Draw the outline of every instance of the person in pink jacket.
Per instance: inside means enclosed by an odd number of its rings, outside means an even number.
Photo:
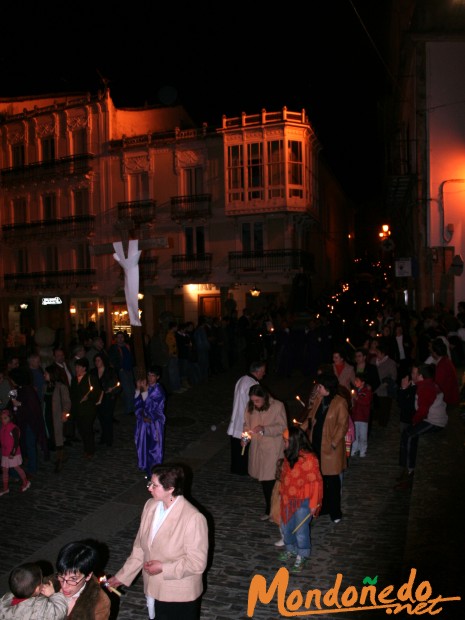
[[[110,586],[117,587],[121,585],[129,586],[141,570],[150,618],[161,620],[198,620],[200,616],[201,597],[203,590],[203,581],[202,577],[207,565],[208,549],[208,528],[206,518],[183,496],[184,484],[184,468],[176,465],[158,465],[153,467],[151,479],[147,486],[152,498],[146,502],[142,514],[140,526],[133,545],[132,551],[121,569],[108,580]]]

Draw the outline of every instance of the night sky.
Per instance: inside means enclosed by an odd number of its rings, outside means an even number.
[[[2,42],[0,50],[0,97],[81,90],[95,92],[106,80],[116,106],[125,107],[177,102],[183,104],[198,124],[220,125],[222,115],[233,116],[258,113],[263,108],[273,112],[285,106],[294,112],[305,108],[323,146],[324,153],[344,187],[355,200],[363,200],[379,190],[381,174],[380,159],[383,147],[379,131],[379,108],[383,97],[390,87],[385,54],[384,34],[389,24],[386,14],[387,0],[310,0],[288,4],[258,1],[228,5],[220,1],[169,2],[167,6],[155,0],[140,2],[135,0],[122,7],[117,3],[37,3],[35,7],[24,1],[2,3]]]

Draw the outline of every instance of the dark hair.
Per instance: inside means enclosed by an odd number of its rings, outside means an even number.
[[[418,372],[423,378],[424,379],[434,379],[435,376],[436,366],[435,364],[427,364],[423,363],[419,365],[418,366]]]
[[[39,565],[35,563],[25,563],[12,570],[9,576],[9,586],[10,590],[16,598],[30,598],[34,593],[37,587],[42,584],[42,571]]]
[[[51,384],[54,384],[60,381],[60,375],[58,371],[58,367],[57,366],[52,364],[46,367],[45,370],[49,375]]]
[[[363,382],[366,383],[368,378],[367,373],[365,372],[357,372],[355,376]]]
[[[431,344],[431,348],[432,352],[442,357],[447,356],[447,347],[443,339],[437,337],[432,340]]]
[[[147,370],[147,374],[154,374],[159,378],[160,378],[162,374],[162,370],[160,366],[156,365],[150,365]]]
[[[172,495],[177,496],[183,495],[185,474],[184,470],[181,466],[175,465],[170,466],[168,465],[154,465],[151,470],[152,475],[156,475],[160,483],[165,490],[172,488],[174,489]]]
[[[259,384],[255,384],[250,387],[249,392],[248,412],[252,412],[255,406],[251,398],[253,396],[264,398],[264,404],[261,410],[264,411],[268,410],[270,405],[269,401],[270,399],[270,395],[268,391]]]
[[[313,452],[311,444],[305,432],[299,426],[291,426],[289,429],[289,440],[288,447],[284,450],[284,454],[290,465],[292,470],[299,457],[299,451],[309,452]]]
[[[79,541],[69,543],[63,547],[59,551],[56,563],[56,568],[59,574],[75,573],[79,572],[86,576],[93,572],[98,563],[98,552],[94,547],[83,542]]]
[[[94,365],[95,363],[96,358],[102,359],[101,360],[106,368],[106,365],[107,367],[105,355],[103,353],[99,352],[97,352],[93,357]]]
[[[75,362],[75,366],[80,366],[86,369],[87,371],[89,368],[89,360],[85,357],[80,357],[82,358],[78,358]]]
[[[323,373],[318,376],[318,384],[322,385],[329,393],[330,400],[332,400],[338,391],[339,385],[339,381],[337,377],[334,373]]]
[[[354,354],[355,355],[356,353],[360,353],[365,357],[367,357],[368,353],[368,350],[364,347],[359,347],[355,349]]]

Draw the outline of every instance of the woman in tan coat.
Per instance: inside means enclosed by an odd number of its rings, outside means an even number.
[[[265,388],[258,384],[251,386],[249,392],[249,401],[244,417],[244,433],[248,433],[250,442],[248,470],[249,475],[261,482],[265,500],[265,513],[260,520],[268,520],[270,516],[271,496],[274,487],[277,461],[283,457],[284,451],[284,442],[282,434],[287,427],[287,418],[284,404],[280,401],[273,399]],[[243,446],[247,443],[243,441]]]
[[[342,518],[341,503],[341,480],[340,475],[347,467],[345,440],[349,422],[349,414],[347,400],[338,394],[339,381],[334,373],[323,373],[317,377],[318,384],[317,395],[309,412],[307,421],[302,425],[303,430],[307,430],[313,448],[318,456],[320,464],[320,470],[323,477],[323,505],[320,514],[329,514],[332,521],[337,524]]]

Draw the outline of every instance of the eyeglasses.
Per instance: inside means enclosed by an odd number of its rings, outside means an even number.
[[[155,482],[149,481],[151,482],[148,482],[146,486],[147,486],[147,489],[150,489],[151,487],[155,488],[159,486],[162,486],[160,485]]]
[[[57,574],[56,576],[60,583],[66,583],[67,585],[74,586],[78,585],[83,580],[85,579],[85,575],[78,579],[75,577],[71,577],[67,579],[65,578],[61,575]]]

